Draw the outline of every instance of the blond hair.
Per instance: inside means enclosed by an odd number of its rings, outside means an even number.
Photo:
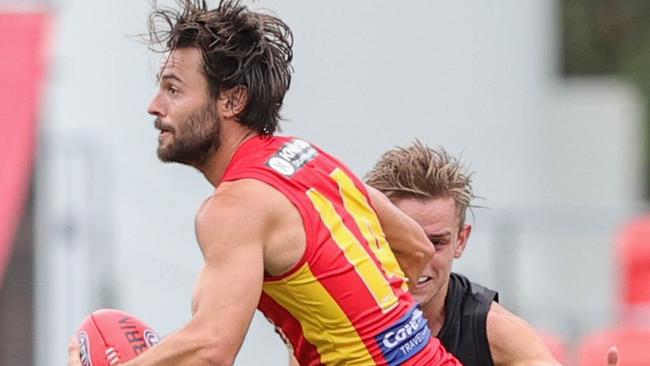
[[[475,197],[472,187],[472,173],[467,171],[464,165],[456,158],[447,153],[443,148],[433,149],[416,140],[407,148],[397,147],[384,153],[365,178],[367,184],[379,190],[392,200],[408,198],[419,198],[423,199],[453,197],[460,221],[460,228],[464,225],[467,208],[471,208],[471,202]]]

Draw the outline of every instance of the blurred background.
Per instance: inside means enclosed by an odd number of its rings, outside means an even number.
[[[419,139],[430,146],[441,146],[461,157],[475,172],[475,192],[481,197],[470,221],[475,227],[466,252],[454,269],[500,292],[501,302],[540,330],[567,365],[587,365],[584,348],[615,330],[650,326],[650,225],[648,163],[650,155],[650,2],[643,0],[522,0],[484,1],[258,0],[250,7],[270,9],[293,27],[295,39],[295,75],[283,109],[283,133],[306,138],[344,160],[360,175],[365,174],[384,150]],[[3,133],[0,151],[0,365],[65,365],[67,342],[85,315],[98,308],[116,307],[136,314],[164,335],[183,325],[190,317],[192,285],[201,260],[192,228],[196,208],[213,189],[198,172],[183,166],[162,164],[156,159],[157,132],[145,110],[156,89],[155,80],[160,55],[150,53],[136,36],[146,31],[146,17],[151,4],[145,0],[0,0],[0,127]],[[286,365],[287,351],[269,324],[257,314],[236,365]]]

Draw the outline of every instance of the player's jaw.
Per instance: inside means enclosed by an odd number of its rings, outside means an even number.
[[[196,166],[203,164],[210,156],[216,152],[220,144],[220,140],[221,122],[214,105],[208,104],[207,106],[195,111],[175,124],[168,123],[159,118],[154,121],[154,125],[160,132],[158,139],[158,145],[157,154],[160,160],[164,162],[176,162]]]

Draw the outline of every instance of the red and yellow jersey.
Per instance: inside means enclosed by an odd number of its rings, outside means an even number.
[[[444,350],[437,339],[432,337],[425,318],[408,291],[404,275],[388,245],[376,214],[371,205],[364,185],[339,161],[315,146],[303,140],[290,137],[265,137],[257,136],[243,143],[233,157],[224,175],[223,181],[251,178],[265,182],[284,194],[294,205],[302,216],[306,238],[306,250],[299,262],[287,273],[281,276],[265,276],[259,308],[293,349],[294,354],[302,365],[458,365],[457,361]]]

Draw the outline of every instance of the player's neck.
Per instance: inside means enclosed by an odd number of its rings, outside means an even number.
[[[439,292],[434,295],[430,300],[422,305],[422,309],[424,314],[427,319],[429,327],[431,330],[433,335],[438,335],[444,324],[446,314],[445,307],[445,302],[448,290],[448,282],[442,286]]]
[[[216,188],[221,182],[226,169],[239,146],[249,139],[257,135],[259,133],[231,120],[230,123],[224,122],[222,126],[221,137],[221,143],[217,151],[201,165],[197,167],[204,175],[209,182]]]

